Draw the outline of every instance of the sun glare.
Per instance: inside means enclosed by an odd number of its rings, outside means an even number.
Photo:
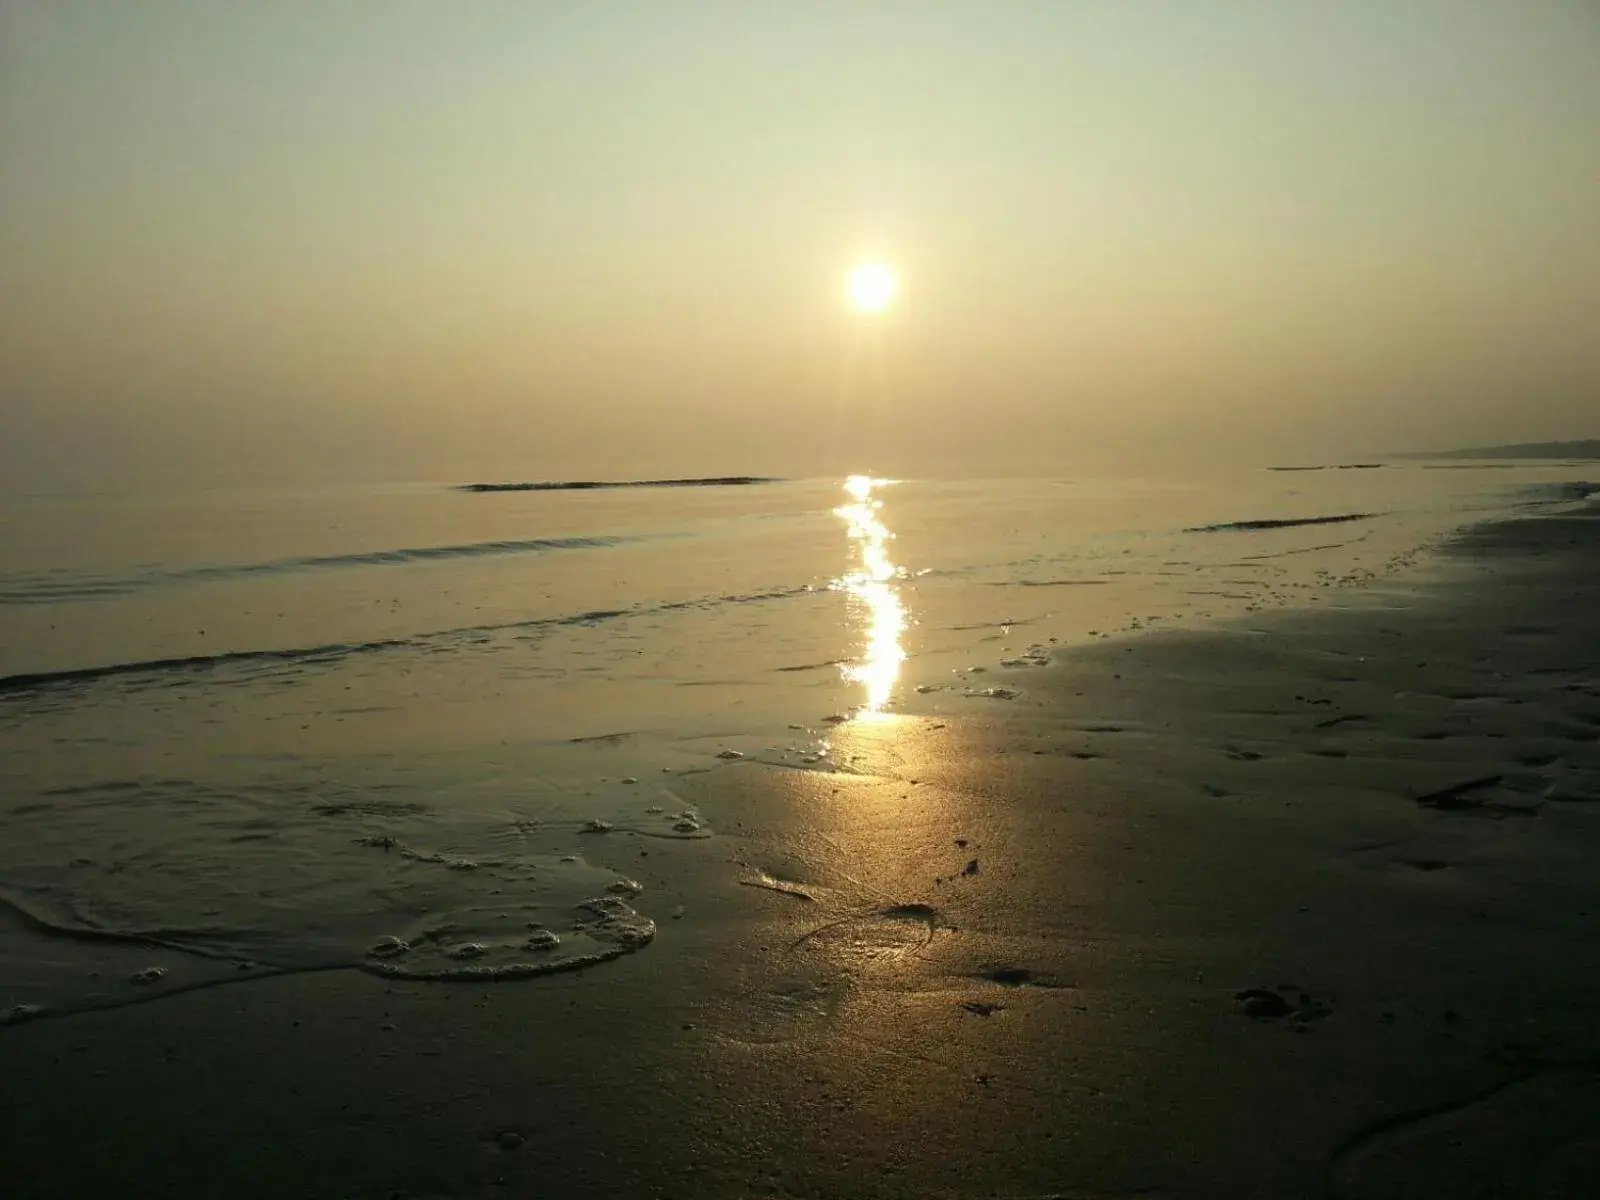
[[[857,719],[877,719],[890,701],[906,655],[899,640],[907,625],[906,611],[899,595],[900,570],[891,560],[887,544],[895,537],[879,516],[884,503],[874,494],[894,481],[858,475],[849,477],[844,486],[852,501],[833,511],[847,523],[848,535],[856,550],[857,564],[832,586],[853,596],[860,603],[863,620],[864,645],[858,658],[840,666],[843,677],[863,687],[863,702],[856,711]]]
[[[893,304],[897,289],[897,280],[891,269],[883,262],[868,262],[859,265],[850,272],[847,284],[847,291],[851,304],[860,311],[870,314],[883,313]]]

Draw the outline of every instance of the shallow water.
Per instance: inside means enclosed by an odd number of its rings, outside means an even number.
[[[14,1016],[133,1001],[246,973],[353,966],[421,978],[520,978],[644,949],[660,917],[624,872],[642,837],[713,840],[717,816],[688,810],[672,789],[677,776],[721,768],[738,756],[813,770],[842,770],[829,739],[839,724],[897,710],[955,714],[1026,693],[1028,669],[1069,645],[1156,625],[1203,623],[1288,603],[1333,602],[1403,573],[1444,534],[1529,499],[1528,487],[1584,474],[1559,465],[1480,471],[1398,466],[1375,470],[1246,473],[1199,478],[972,481],[809,480],[728,487],[463,493],[442,483],[195,495],[13,497],[0,502],[0,775],[7,835],[0,847],[0,1007]]]

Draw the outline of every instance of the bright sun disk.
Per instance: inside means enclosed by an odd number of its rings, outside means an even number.
[[[883,313],[893,302],[897,288],[897,280],[890,268],[882,262],[868,262],[857,266],[848,274],[847,291],[851,304],[860,311],[871,314]]]

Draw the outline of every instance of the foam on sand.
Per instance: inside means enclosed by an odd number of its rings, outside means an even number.
[[[389,977],[423,980],[509,980],[592,967],[648,946],[655,934],[643,884],[601,863],[636,854],[640,837],[690,839],[711,836],[695,812],[681,804],[653,813],[617,812],[604,838],[584,837],[578,821],[529,823],[489,811],[444,823],[425,807],[354,803],[295,805],[278,796],[233,796],[185,781],[168,779],[127,787],[78,787],[11,814],[0,897],[0,952],[34,966],[9,978],[0,998],[9,1025],[42,1015],[130,1003],[266,974],[349,968]]]
[[[561,932],[539,921],[525,922],[523,930],[506,930],[504,914],[461,911],[412,931],[407,939],[391,935],[373,946],[358,966],[371,974],[422,981],[503,982],[592,967],[644,947],[655,937],[656,925],[615,894],[585,898],[558,915],[546,908],[540,910],[546,919],[560,920]]]

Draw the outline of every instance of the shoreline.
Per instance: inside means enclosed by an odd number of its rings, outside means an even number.
[[[993,673],[1023,680],[1023,699],[953,718],[899,716],[838,730],[840,774],[746,764],[680,782],[719,835],[698,844],[621,841],[606,849],[642,881],[660,926],[656,944],[588,973],[493,985],[389,983],[353,972],[271,977],[1,1030],[12,1059],[0,1155],[13,1195],[411,1195],[909,1196],[1575,1194],[1600,1157],[1600,1042],[1591,1030],[1600,981],[1583,960],[1600,916],[1600,671],[1594,618],[1600,526],[1592,500],[1580,515],[1534,515],[1477,526],[1444,550],[1445,579],[1404,600],[1264,613],[1230,625],[1074,646],[1048,666]]]

